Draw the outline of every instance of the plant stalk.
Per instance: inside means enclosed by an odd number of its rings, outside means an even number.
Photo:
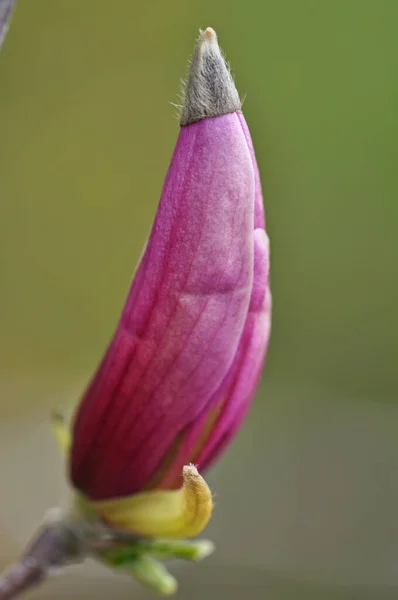
[[[60,524],[52,524],[43,528],[35,537],[22,556],[0,575],[0,600],[9,600],[18,596],[25,591],[40,584],[50,573],[54,569],[59,568],[72,561],[77,562],[82,553],[82,543],[71,530],[64,527]]]

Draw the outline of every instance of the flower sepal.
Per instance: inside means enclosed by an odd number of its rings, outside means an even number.
[[[180,559],[194,561],[201,561],[214,551],[214,544],[209,540],[197,540],[193,541],[181,540],[152,539],[150,540],[139,540],[135,542],[99,552],[97,558],[109,567],[129,574],[138,581],[163,595],[171,595],[177,590],[178,584],[176,579],[168,571],[162,561],[173,559]]]

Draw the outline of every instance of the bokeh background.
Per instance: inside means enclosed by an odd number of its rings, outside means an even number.
[[[397,598],[398,588],[398,421],[397,394],[398,324],[397,238],[398,212],[398,2],[394,0],[201,0],[116,0],[20,0],[0,60],[0,566],[15,557],[48,507],[56,505],[65,488],[63,466],[48,427],[51,408],[71,411],[112,334],[134,268],[153,218],[178,131],[173,102],[199,27],[214,26],[234,71],[257,152],[263,182],[268,228],[272,243],[273,335],[265,372],[254,407],[237,441],[208,477],[217,495],[217,509],[208,533],[217,543],[218,552],[201,566],[175,565],[181,584],[180,598],[269,600]],[[88,563],[56,578],[31,596],[38,598],[151,598],[137,584]]]

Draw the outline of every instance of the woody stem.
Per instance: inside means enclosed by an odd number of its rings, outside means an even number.
[[[9,600],[16,597],[28,589],[41,583],[49,574],[51,569],[63,566],[72,560],[77,559],[81,552],[81,545],[78,539],[69,531],[58,525],[49,525],[39,532],[23,555],[0,575],[0,600]]]

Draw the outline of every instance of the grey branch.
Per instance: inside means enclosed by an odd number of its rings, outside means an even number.
[[[0,50],[3,43],[7,32],[13,11],[15,4],[15,0],[0,0]]]
[[[36,536],[23,555],[12,565],[0,575],[0,600],[11,600],[27,590],[39,584],[50,575],[52,571],[68,565],[81,562],[88,556],[100,556],[102,552],[122,545],[135,543],[139,538],[130,532],[119,531],[109,528],[100,522],[79,522],[75,523],[60,521],[45,526]]]
[[[82,549],[80,541],[68,530],[61,526],[55,525],[49,525],[42,530],[33,541],[20,559],[3,572],[0,576],[0,600],[9,600],[19,595],[28,589],[39,584],[50,574],[51,570],[62,566],[80,556]]]

